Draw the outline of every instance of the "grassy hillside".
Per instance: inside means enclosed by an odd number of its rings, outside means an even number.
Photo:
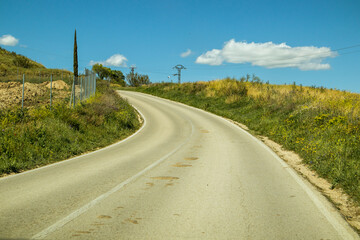
[[[105,146],[128,136],[137,130],[140,125],[137,115],[134,109],[113,90],[109,86],[106,81],[98,82],[96,95],[88,100],[77,105],[75,109],[68,109],[68,102],[65,101],[55,104],[51,110],[46,106],[36,106],[32,108],[26,108],[22,112],[20,108],[0,111],[0,175],[18,172],[65,159],[70,157]]]
[[[208,82],[186,83],[180,85],[174,84],[158,84],[136,88],[139,91],[178,101],[200,108],[245,124],[252,130],[259,134],[264,135],[281,144],[287,149],[297,152],[304,160],[306,164],[332,183],[334,187],[341,187],[360,204],[360,95],[342,91],[311,87],[305,87],[293,85],[276,85],[264,84],[257,77],[251,83],[243,78],[239,81],[227,78],[222,80]]]
[[[26,82],[35,82],[40,83],[49,80],[50,75],[53,74],[54,81],[62,78],[66,81],[71,73],[67,70],[53,69],[47,69],[42,65],[24,56],[17,54],[14,52],[10,52],[0,47],[0,81],[5,82],[14,81],[18,81],[22,78],[22,74],[26,74]]]

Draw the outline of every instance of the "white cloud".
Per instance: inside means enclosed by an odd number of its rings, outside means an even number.
[[[126,62],[128,61],[126,57],[120,54],[115,54],[108,59],[104,61],[95,61],[91,60],[90,63],[90,65],[99,64],[101,64],[105,66],[123,67],[125,67],[127,66]]]
[[[330,50],[330,48],[324,47],[304,46],[306,47],[291,47],[285,44],[287,43],[275,44],[271,42],[261,43],[236,42],[233,38],[231,40],[225,43],[223,49],[214,49],[201,55],[196,59],[196,63],[212,65],[220,65],[224,62],[233,63],[250,63],[255,66],[260,66],[268,68],[282,68],[289,67],[298,68],[302,70],[318,70],[329,69],[331,65],[322,63],[324,59],[337,56],[337,53]]]
[[[221,50],[216,49],[212,49],[214,50],[209,51],[204,54],[203,54],[196,59],[196,63],[212,65],[221,65],[224,60]]]
[[[179,55],[184,58],[187,57],[192,54],[192,51],[190,49],[186,49],[188,50],[184,52]]]
[[[4,36],[0,37],[0,45],[10,46],[14,46],[18,44],[19,40],[14,37],[10,35],[2,35]]]

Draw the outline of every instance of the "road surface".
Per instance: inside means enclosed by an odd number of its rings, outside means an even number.
[[[224,119],[197,109],[140,93],[122,91],[121,95],[127,98],[142,114],[145,120],[143,127],[134,135],[126,140],[99,151],[21,174],[0,179],[0,239],[359,239],[357,234],[353,231],[332,206],[309,184],[300,177],[271,151],[259,141],[243,130]]]

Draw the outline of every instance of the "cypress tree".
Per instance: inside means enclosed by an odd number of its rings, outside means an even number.
[[[78,74],[78,63],[77,48],[76,32],[76,28],[75,30],[74,41],[74,52],[73,67],[74,72],[75,82],[77,82]]]

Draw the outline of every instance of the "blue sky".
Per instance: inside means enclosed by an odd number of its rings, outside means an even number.
[[[108,1],[76,0],[66,1],[38,0],[34,1],[0,0],[0,47],[28,56],[48,67],[72,70],[73,38],[75,28],[77,29],[79,69],[91,68],[90,63],[99,62],[106,64],[111,68],[128,73],[131,65],[137,65],[137,72],[149,75],[152,82],[168,81],[168,76],[177,72],[171,68],[178,64],[184,65],[187,69],[182,71],[182,81],[206,81],[229,76],[239,78],[247,74],[255,74],[265,81],[275,84],[294,83],[309,86],[313,85],[352,91],[360,93],[360,0],[324,0],[281,1],[277,0],[227,1],[195,0],[171,1]],[[171,76],[172,80],[176,81],[176,76]],[[188,52],[189,56],[180,55]]]

